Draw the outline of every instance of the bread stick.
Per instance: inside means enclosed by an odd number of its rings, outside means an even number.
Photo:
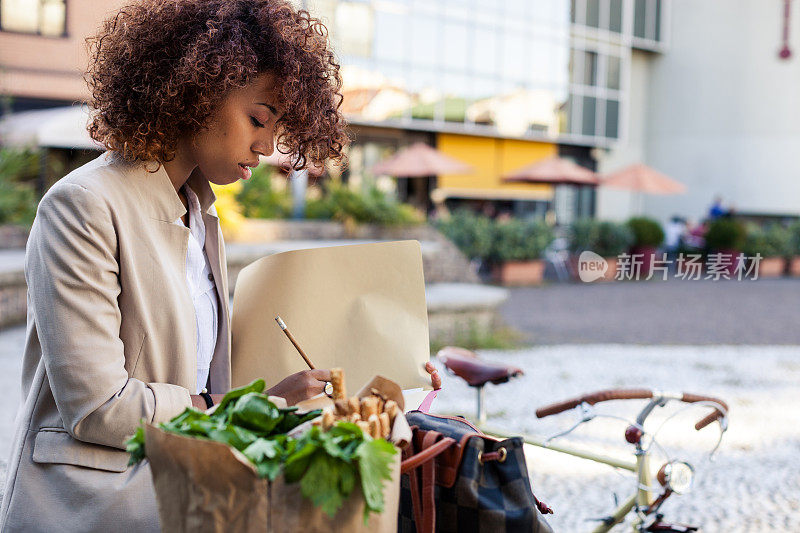
[[[388,438],[391,432],[391,425],[390,421],[389,416],[386,412],[382,412],[378,418],[380,423],[381,433],[381,438]]]
[[[334,415],[332,411],[326,409],[323,411],[322,418],[322,428],[325,432],[332,427],[335,421]]]
[[[372,437],[376,439],[381,438],[381,428],[378,416],[375,414],[369,415],[368,422],[369,432]]]
[[[334,401],[339,400],[344,400],[347,398],[344,377],[344,372],[342,368],[333,368],[330,370],[331,376],[331,382],[333,389],[333,397]]]

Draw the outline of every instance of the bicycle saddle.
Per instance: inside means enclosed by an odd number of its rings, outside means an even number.
[[[488,382],[499,384],[507,382],[510,378],[522,375],[523,371],[519,368],[481,360],[474,352],[463,348],[448,346],[438,351],[437,356],[449,371],[465,380],[470,386],[481,387]]]

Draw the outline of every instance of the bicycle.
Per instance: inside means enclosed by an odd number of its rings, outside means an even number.
[[[536,409],[536,417],[542,418],[578,408],[580,415],[579,420],[568,429],[544,440],[530,435],[520,435],[526,443],[547,449],[633,472],[637,482],[636,490],[607,516],[599,519],[600,523],[591,533],[605,533],[624,521],[631,511],[636,515],[632,524],[634,532],[684,533],[698,531],[698,527],[665,522],[659,509],[672,494],[682,495],[690,490],[694,480],[694,467],[686,461],[669,460],[660,467],[655,476],[658,485],[654,486],[650,466],[651,447],[662,447],[655,438],[666,423],[683,411],[693,406],[709,406],[714,410],[694,425],[697,432],[717,421],[720,429],[719,437],[709,456],[715,453],[728,426],[728,405],[723,401],[715,397],[684,393],[673,393],[641,389],[614,389],[594,392]],[[508,438],[508,433],[485,426],[483,387],[488,383],[501,384],[524,374],[520,368],[483,361],[473,352],[462,348],[444,347],[436,356],[450,373],[463,379],[477,390],[477,424],[485,433]],[[582,425],[600,417],[623,420],[629,423],[625,433],[625,441],[634,446],[634,461],[628,461],[568,446],[553,444],[553,440],[566,436]],[[599,414],[593,409],[595,404],[613,400],[650,400],[633,420],[613,415]],[[652,432],[645,431],[644,423],[655,409],[666,406],[671,400],[689,404],[669,416]]]

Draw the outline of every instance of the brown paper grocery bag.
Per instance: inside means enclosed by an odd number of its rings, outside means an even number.
[[[222,443],[182,436],[164,431],[153,425],[147,425],[145,432],[145,445],[155,487],[162,531],[180,533],[247,533],[251,532],[322,533],[345,532],[361,533],[396,532],[399,501],[399,472],[400,452],[396,454],[392,469],[392,479],[384,484],[385,510],[379,515],[371,514],[366,525],[363,519],[364,501],[359,484],[335,516],[331,518],[301,494],[299,483],[286,484],[281,476],[271,483],[258,477],[249,461],[237,451]]]
[[[263,376],[269,387],[291,374],[308,368],[274,320],[275,316],[280,315],[299,344],[317,368],[342,367],[352,383],[363,383],[376,373],[388,376],[404,389],[431,386],[423,364],[430,359],[427,312],[420,246],[418,241],[398,241],[289,251],[265,257],[244,268],[238,277],[234,295],[232,325],[232,385],[237,388]]]

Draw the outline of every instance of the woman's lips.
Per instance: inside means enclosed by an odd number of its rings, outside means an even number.
[[[240,164],[239,165],[241,175],[241,179],[246,180],[248,180],[252,175],[252,171],[250,167]]]

